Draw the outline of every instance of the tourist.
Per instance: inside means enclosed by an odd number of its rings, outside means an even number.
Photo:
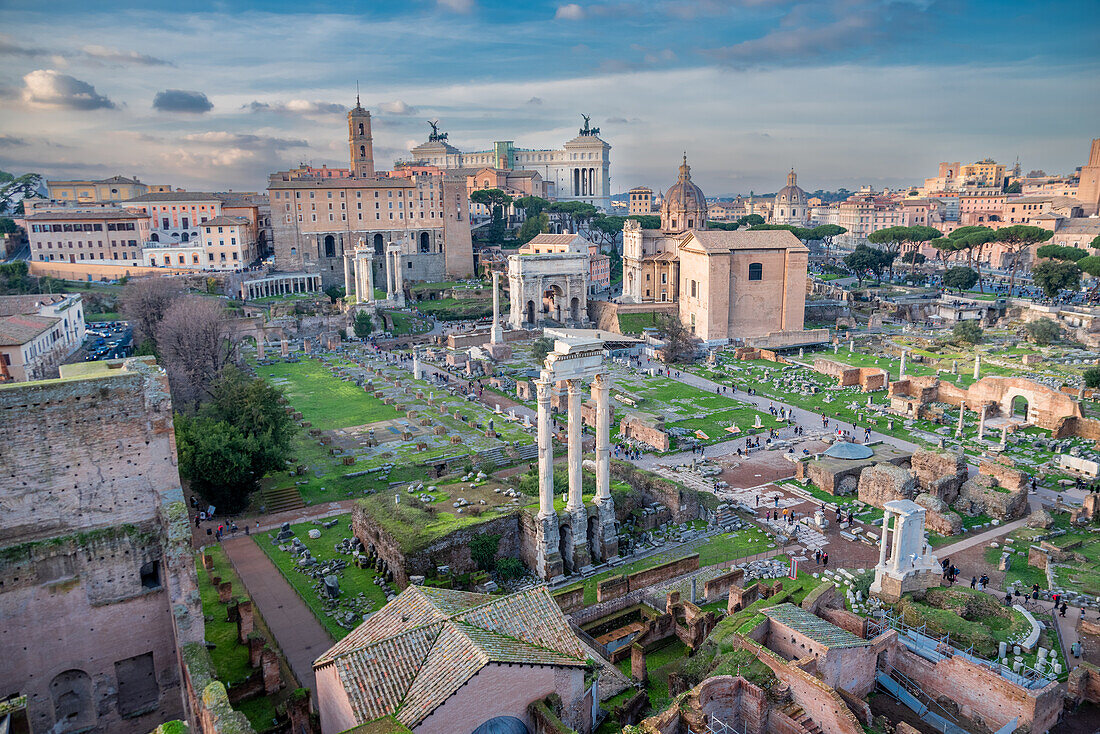
[[[815,561],[817,565],[821,564],[822,551],[818,548],[815,553]]]
[[[1010,607],[1012,604],[1012,596],[1011,592],[1006,592],[1006,594],[1003,602],[1005,607]]]
[[[1071,646],[1071,651],[1074,658],[1080,658],[1082,650],[1082,647],[1080,641],[1075,641]]]
[[[1063,600],[1059,609],[1059,616],[1063,618],[1065,617],[1068,608],[1067,603]]]
[[[972,578],[970,586],[972,589],[976,589],[978,580],[976,576],[972,576]]]
[[[823,552],[822,557],[822,565],[827,568],[828,564],[829,557],[828,552]]]

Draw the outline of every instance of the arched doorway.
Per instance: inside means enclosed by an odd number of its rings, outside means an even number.
[[[549,317],[559,322],[562,320],[562,302],[564,299],[564,293],[559,285],[552,285],[544,292],[543,303],[543,312],[549,315]]]
[[[525,321],[530,324],[534,325],[536,323],[535,318],[535,305],[534,301],[530,300],[527,303]]]
[[[181,242],[185,243],[189,242],[190,237],[189,233],[185,232],[181,233]]]
[[[588,517],[587,528],[587,539],[591,561],[593,564],[602,562],[602,547],[599,541],[599,519],[594,515]]]
[[[581,320],[580,313],[580,301],[578,297],[573,297],[570,302],[570,317],[574,322],[578,322]]]
[[[150,236],[151,241],[154,242],[158,242],[160,241],[159,234],[153,232]]]
[[[54,677],[50,684],[50,693],[53,700],[55,719],[57,723],[55,730],[61,732],[77,731],[94,726],[97,718],[93,698],[93,686],[89,675],[82,670],[72,669],[63,672]]]
[[[573,573],[574,569],[572,550],[573,546],[573,532],[570,524],[566,523],[560,527],[559,538],[559,550],[563,563],[563,571],[565,575],[569,575]]]
[[[324,252],[325,256],[330,258],[335,257],[335,237],[332,235],[326,235],[324,238]]]
[[[375,234],[373,238],[373,245],[376,256],[382,256],[384,248],[384,237],[380,234]]]
[[[422,232],[420,236],[420,253],[430,253],[430,237],[428,232]]]
[[[1018,395],[1012,398],[1011,407],[1011,414],[1014,416],[1019,416],[1026,422],[1028,419],[1029,407],[1029,403],[1026,397],[1022,395]]]

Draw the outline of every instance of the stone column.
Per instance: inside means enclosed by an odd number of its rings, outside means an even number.
[[[404,305],[403,276],[401,258],[401,252],[399,248],[393,252],[395,279],[395,293],[398,303]]]
[[[884,510],[882,529],[882,535],[880,541],[880,550],[878,566],[885,566],[887,552],[888,534],[889,532],[888,527],[891,515],[890,510]]]
[[[563,564],[559,548],[560,534],[557,515],[554,509],[553,454],[550,426],[551,419],[550,408],[552,383],[546,379],[534,380],[537,399],[537,427],[539,486],[539,512],[536,518],[536,573],[544,579],[551,580],[563,576]]]
[[[388,247],[384,253],[384,262],[386,275],[387,291],[387,299],[393,301],[395,296],[395,278],[392,253]]]
[[[960,415],[956,432],[956,437],[961,439],[963,430],[964,423],[965,407],[965,401],[960,403]]]
[[[891,546],[892,544],[890,563],[891,567],[896,571],[901,570],[902,566],[904,551],[903,545],[905,538],[905,534],[903,525],[904,519],[901,515],[894,515],[894,526]]]
[[[987,407],[986,405],[982,405],[980,410],[980,414],[978,432],[978,439],[980,440],[984,439],[985,423]]]
[[[906,357],[907,351],[903,350],[901,355],[901,359],[899,373],[899,380],[903,378],[905,374],[906,362]]]
[[[611,408],[609,399],[610,377],[605,372],[595,375],[592,386],[592,391],[596,406],[596,497],[594,501],[596,506],[598,525],[597,536],[593,545],[596,556],[592,561],[607,561],[618,557],[617,525],[613,500],[611,496],[609,471],[610,465],[609,429]]]
[[[493,292],[493,320],[491,328],[490,341],[491,344],[498,344],[503,342],[502,328],[500,324],[500,301],[499,284],[501,273],[497,271],[492,272]]]
[[[980,379],[980,368],[981,360],[980,353],[976,352],[975,362],[973,375],[973,379],[976,380]]]
[[[569,492],[566,510],[571,513],[583,510],[582,487],[582,437],[583,423],[581,409],[581,392],[582,384],[579,379],[571,379],[567,381],[568,399],[568,422],[567,426],[568,444],[568,462]]]

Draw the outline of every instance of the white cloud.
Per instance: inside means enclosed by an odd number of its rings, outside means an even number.
[[[339,104],[320,101],[312,101],[300,99],[294,99],[286,102],[267,103],[255,100],[244,105],[242,109],[254,112],[263,112],[268,111],[292,115],[312,115],[343,114],[347,112],[347,106]]]
[[[586,14],[584,8],[575,3],[569,3],[558,7],[555,14],[555,19],[574,20],[580,20],[585,18]]]
[[[254,149],[261,148],[279,149],[308,147],[308,142],[304,139],[294,139],[252,134],[246,134],[223,131],[211,131],[200,133],[193,133],[184,136],[184,141],[214,145],[231,145],[235,147]]]
[[[23,76],[24,84],[22,94],[23,100],[34,106],[80,110],[113,109],[117,106],[107,97],[98,93],[91,84],[51,69],[33,71]]]
[[[172,65],[168,61],[134,51],[125,51],[98,45],[87,45],[81,49],[84,54],[93,59],[108,63],[141,65],[146,66],[163,66]]]
[[[397,100],[390,102],[382,103],[377,106],[383,112],[394,115],[410,115],[416,113],[416,108],[409,105],[401,100]]]
[[[463,14],[472,12],[477,4],[473,0],[437,0],[438,6],[447,10]]]

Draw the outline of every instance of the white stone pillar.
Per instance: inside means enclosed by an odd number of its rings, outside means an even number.
[[[884,510],[883,516],[882,533],[880,541],[880,552],[878,565],[881,567],[885,565],[887,553],[887,548],[889,533],[888,529],[891,513],[889,510]]]
[[[889,560],[891,568],[897,571],[901,569],[903,560],[904,551],[903,547],[904,539],[903,517],[899,515],[894,515],[894,526],[892,538],[892,543],[891,556]]]
[[[551,435],[551,415],[550,408],[552,384],[546,380],[540,379],[534,381],[537,399],[537,436],[538,454],[540,519],[554,514],[553,449]]]
[[[493,289],[493,320],[491,328],[490,341],[491,344],[498,344],[503,342],[503,337],[502,328],[500,324],[500,290],[499,283],[501,275],[500,271],[493,271],[492,275]]]
[[[960,414],[957,428],[956,433],[956,437],[961,437],[963,432],[965,409],[965,401],[960,403]]]
[[[979,423],[978,432],[978,439],[980,440],[984,438],[985,425],[986,413],[988,406],[982,404],[980,411]]]
[[[604,372],[595,376],[592,385],[592,391],[595,402],[596,412],[596,503],[601,503],[611,499],[609,474],[610,456],[609,436],[610,414],[610,403],[609,399],[610,383],[610,376]]]
[[[579,379],[571,379],[567,381],[568,399],[568,423],[567,427],[568,443],[568,466],[569,488],[567,511],[572,512],[583,509],[582,468],[582,433],[583,423],[581,411],[581,392],[582,384]]]
[[[976,380],[980,379],[980,368],[981,360],[980,353],[976,352],[975,362],[973,375],[973,379]]]
[[[404,304],[403,276],[401,258],[401,252],[399,248],[394,251],[395,271],[395,293],[398,303]]]

